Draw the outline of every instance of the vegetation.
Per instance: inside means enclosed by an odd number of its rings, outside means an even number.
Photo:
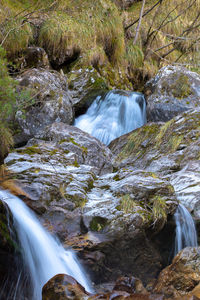
[[[132,42],[137,33],[137,28],[142,5],[142,1],[134,3],[129,9],[123,11],[124,20],[126,35],[128,37],[127,50],[129,65],[129,72],[138,76],[148,77],[154,75],[161,66],[172,64],[179,64],[184,65],[199,72],[199,67],[198,63],[199,59],[199,53],[198,49],[199,45],[200,22],[200,0],[194,0],[187,1],[183,0],[170,1],[162,0],[164,1],[147,0],[146,2],[142,20],[136,43],[135,43],[134,47]],[[135,54],[141,58],[135,61],[135,65],[132,61],[132,55],[128,54],[135,48]]]
[[[119,73],[128,78],[136,88],[146,80],[157,72],[160,67],[172,63],[185,65],[196,71],[199,71],[199,54],[200,0],[180,0],[170,1],[166,0],[158,1],[154,0],[136,1],[129,7],[125,7],[123,1],[102,0],[98,1],[86,0],[62,0],[58,1],[50,0],[23,0],[10,1],[2,0],[0,6],[0,15],[1,19],[0,30],[0,44],[5,48],[10,59],[19,61],[19,57],[23,56],[23,51],[28,45],[35,44],[39,45],[47,51],[51,63],[57,68],[65,63],[72,68],[75,62],[77,67],[92,66],[98,70],[101,75],[111,77],[109,81],[116,87],[115,77],[120,77]]]
[[[161,66],[171,63],[180,63],[198,71],[199,67],[198,62],[199,56],[200,0],[190,0],[160,1],[150,0],[134,2],[129,8],[124,9],[124,5],[117,7],[120,1],[102,0],[98,1],[86,0],[62,0],[58,1],[50,0],[15,0],[2,0],[0,4],[0,107],[0,127],[1,149],[0,162],[3,158],[12,144],[12,136],[8,125],[9,119],[16,107],[16,100],[18,96],[16,92],[16,82],[9,76],[7,68],[7,59],[15,64],[18,71],[20,71],[23,59],[24,51],[27,47],[32,44],[41,46],[47,51],[51,64],[57,68],[67,65],[69,70],[73,68],[94,67],[99,74],[107,80],[109,87],[131,88],[130,81],[136,89],[142,86],[144,81],[156,73]],[[180,84],[183,96],[190,94],[189,84]],[[23,101],[18,100],[18,105],[23,106]],[[29,96],[24,94],[21,98],[26,98]]]
[[[4,158],[13,142],[11,132],[7,125],[8,119],[10,115],[11,115],[13,110],[13,106],[15,105],[16,97],[15,86],[15,82],[8,74],[7,65],[7,61],[5,57],[5,52],[2,47],[1,49],[0,47],[0,164],[1,164]]]

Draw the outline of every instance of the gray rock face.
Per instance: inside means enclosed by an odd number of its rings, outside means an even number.
[[[126,169],[118,172],[102,176],[94,182],[94,187],[88,194],[88,201],[84,208],[83,220],[90,231],[103,232],[115,238],[120,236],[122,237],[127,236],[134,237],[137,232],[150,227],[153,225],[154,229],[154,232],[159,232],[165,224],[167,215],[173,214],[177,206],[176,197],[173,189],[169,182],[159,179],[155,174],[142,171],[133,171],[130,169]]]
[[[145,126],[117,139],[110,144],[110,149],[115,155],[115,165],[120,168],[131,166],[134,170],[140,168],[149,172],[154,172],[162,178],[168,178],[175,189],[177,197],[189,210],[191,212],[198,218],[200,214],[199,199],[200,167],[199,161],[200,155],[200,109],[184,113],[165,123],[150,123]]]
[[[74,163],[84,164],[98,168],[98,174],[103,174],[112,171],[112,165],[111,163],[112,155],[109,149],[103,144],[100,141],[79,129],[79,128],[62,123],[53,123],[51,127],[46,128],[45,132],[38,137],[45,140],[51,140],[58,143],[60,148],[67,152],[74,153],[75,157]]]
[[[68,79],[69,87],[69,92],[72,99],[73,106],[75,110],[76,115],[80,115],[80,114],[85,112],[90,105],[97,96],[102,94],[106,91],[108,91],[108,87],[105,81],[98,73],[95,69],[90,67],[91,68],[82,68],[75,70],[71,71],[69,74],[69,81]]]
[[[147,83],[145,88],[148,95],[147,100],[147,117],[148,121],[152,121],[156,122],[161,121],[167,121],[179,114],[189,109],[199,107],[200,99],[200,76],[196,73],[190,71],[183,67],[175,66],[166,66],[161,69],[156,76]]]
[[[7,157],[6,162],[11,170],[16,174],[20,183],[25,187],[25,191],[31,196],[27,203],[34,210],[41,215],[47,226],[52,227],[52,230],[62,237],[68,235],[73,232],[80,233],[81,207],[83,207],[88,200],[87,193],[93,186],[93,182],[98,174],[102,174],[112,171],[111,157],[111,153],[107,147],[94,138],[83,132],[77,128],[61,123],[53,123],[41,137],[46,140],[36,139],[31,139],[26,146],[18,149]]]
[[[54,122],[64,122],[68,124],[71,124],[73,120],[73,112],[70,97],[68,93],[67,88],[66,77],[55,71],[51,71],[43,69],[31,69],[18,76],[17,79],[21,87],[29,88],[33,97],[33,102],[22,105],[26,107],[24,115],[23,115],[22,111],[17,111],[16,118],[23,133],[31,138],[43,130],[46,126],[51,124]]]

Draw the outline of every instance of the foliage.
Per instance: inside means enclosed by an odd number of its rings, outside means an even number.
[[[144,79],[147,75],[147,79],[155,75],[159,68],[165,65],[172,64],[182,64],[196,71],[200,71],[198,66],[199,58],[199,45],[200,25],[199,21],[200,17],[200,0],[194,0],[187,1],[183,0],[173,1],[164,0],[162,1],[146,0],[145,12],[146,12],[157,3],[159,4],[145,16],[143,16],[139,35],[135,49],[133,47],[132,42],[135,35],[138,22],[134,22],[139,16],[142,4],[142,2],[135,2],[129,9],[122,12],[125,26],[128,39],[127,46],[127,51],[128,59],[132,64],[132,68],[129,68],[130,76],[134,76],[138,71]],[[140,58],[136,59],[138,57],[138,53],[143,53],[143,59]],[[134,25],[129,27],[133,22]]]
[[[102,0],[98,2],[90,1],[82,1],[78,0],[75,2],[71,0],[66,1],[59,1],[57,5],[42,26],[39,37],[40,45],[45,48],[47,52],[51,54],[55,59],[68,51],[74,53],[80,51],[81,55],[89,51],[96,53],[102,57],[106,55],[111,63],[119,65],[123,61],[125,53],[125,46],[123,26],[121,17],[115,5],[111,1]]]
[[[0,46],[0,164],[2,163],[3,159],[8,152],[13,143],[12,133],[9,124],[17,108],[23,110],[25,106],[25,102],[29,103],[32,101],[29,91],[21,91],[21,93],[17,92],[16,87],[17,89],[17,82],[12,78],[9,75],[7,67],[8,63],[6,57],[5,59],[6,54],[5,50]]]
[[[13,106],[15,105],[16,97],[15,87],[16,85],[15,81],[8,75],[7,65],[7,61],[5,58],[5,52],[2,47],[1,49],[0,47],[0,145],[0,161],[1,161],[8,151],[10,146],[12,145],[12,137],[11,132],[8,128],[7,125],[7,121],[13,110]]]

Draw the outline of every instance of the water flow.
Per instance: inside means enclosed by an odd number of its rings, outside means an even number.
[[[6,191],[0,190],[0,199],[7,203],[13,215],[15,228],[18,236],[23,254],[23,258],[26,266],[29,271],[32,283],[33,291],[31,299],[33,300],[37,300],[41,299],[41,291],[44,284],[51,278],[57,274],[64,273],[73,276],[78,282],[84,286],[87,291],[92,291],[91,286],[84,274],[84,272],[78,262],[75,255],[72,251],[66,251],[41,225],[33,213],[20,199]]]
[[[112,140],[137,128],[143,126],[146,122],[146,103],[143,95],[139,93],[128,92],[122,91],[111,91],[106,94],[105,98],[98,96],[94,101],[85,114],[78,117],[75,121],[75,126],[87,132],[95,137],[105,144],[108,145]]]
[[[198,247],[196,230],[194,222],[189,212],[183,205],[179,204],[179,205],[174,216],[176,224],[176,230],[175,245],[174,256],[181,250],[186,247],[189,246],[196,247],[197,245]]]

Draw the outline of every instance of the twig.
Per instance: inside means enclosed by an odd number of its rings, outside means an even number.
[[[162,3],[163,0],[160,0],[155,4],[147,11],[141,16],[143,17],[145,16],[154,9],[157,5]],[[125,27],[125,30],[127,30],[132,26],[138,22],[140,18],[137,19],[132,23]]]
[[[147,0],[143,0],[141,9],[140,13],[139,20],[136,30],[135,39],[134,37],[133,45],[135,45],[138,38],[140,28],[142,20],[144,8],[145,6],[145,1]]]

